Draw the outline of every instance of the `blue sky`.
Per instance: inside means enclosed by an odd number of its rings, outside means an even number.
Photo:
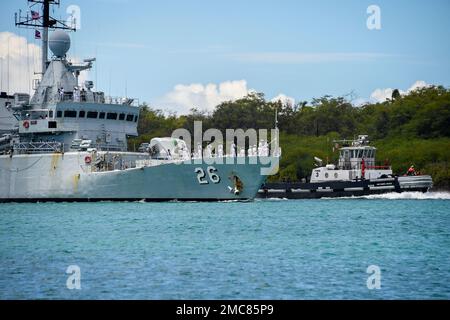
[[[73,43],[70,54],[81,58],[97,56],[97,70],[92,70],[88,76],[93,80],[97,80],[99,88],[114,95],[124,95],[126,86],[128,96],[138,97],[142,100],[177,111],[177,103],[205,103],[201,98],[196,100],[196,92],[205,92],[206,87],[196,87],[191,84],[217,84],[244,79],[247,87],[264,93],[269,99],[281,93],[301,101],[328,94],[339,95],[355,92],[356,98],[368,99],[375,89],[394,88],[406,90],[418,80],[431,84],[450,85],[450,18],[450,0],[417,1],[413,0],[383,1],[379,0],[315,1],[266,1],[213,1],[193,0],[189,1],[107,0],[63,0],[56,15],[66,16],[66,8],[73,4],[81,7],[81,29],[71,35]],[[26,10],[26,1],[1,1],[0,31],[8,31],[23,36],[28,36],[30,42],[35,42],[31,32],[14,28],[14,12],[19,9]],[[366,26],[367,6],[377,4],[381,10],[381,30],[369,30]],[[174,86],[184,85],[173,96]],[[225,96],[234,88],[232,82]]]

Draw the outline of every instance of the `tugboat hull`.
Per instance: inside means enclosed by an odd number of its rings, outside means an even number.
[[[409,176],[370,180],[348,181],[339,181],[312,183],[265,183],[258,192],[258,198],[275,198],[298,199],[308,199],[327,198],[340,197],[363,196],[375,194],[380,194],[394,192],[427,192],[432,186],[432,180],[431,176],[425,175],[419,176]]]

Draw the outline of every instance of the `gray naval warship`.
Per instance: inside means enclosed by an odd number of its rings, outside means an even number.
[[[43,75],[36,88],[33,96],[18,93],[11,95],[3,92],[0,97],[0,112],[2,116],[0,126],[0,202],[45,201],[62,201],[143,200],[156,201],[179,200],[238,200],[253,199],[266,178],[262,171],[269,164],[277,166],[279,157],[275,153],[262,155],[245,153],[221,154],[191,153],[184,140],[174,138],[155,138],[137,152],[127,152],[127,137],[138,136],[139,105],[135,99],[106,97],[103,92],[95,92],[92,80],[79,85],[79,73],[91,68],[96,59],[87,59],[81,64],[72,64],[66,56],[70,46],[70,37],[64,30],[56,30],[48,37],[48,29],[56,24],[49,22],[49,7],[55,2],[47,0],[43,2]],[[47,45],[53,54],[47,62]]]

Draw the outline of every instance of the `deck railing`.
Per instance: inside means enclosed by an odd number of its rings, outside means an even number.
[[[21,142],[13,145],[13,150],[18,153],[28,154],[51,153],[59,153],[64,151],[64,144],[59,142]]]
[[[107,96],[95,92],[91,92],[90,91],[88,95],[87,92],[81,93],[76,93],[68,92],[70,93],[59,94],[57,101],[62,102],[88,103],[112,104],[116,105],[120,105],[139,106],[139,99],[123,97]]]

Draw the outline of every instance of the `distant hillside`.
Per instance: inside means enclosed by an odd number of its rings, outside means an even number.
[[[274,124],[274,115],[277,108],[283,154],[279,174],[270,180],[283,179],[297,180],[309,175],[313,165],[313,155],[332,161],[336,159],[337,154],[332,152],[332,140],[343,138],[351,138],[359,134],[368,134],[378,150],[378,161],[388,159],[392,164],[395,172],[401,174],[412,164],[425,173],[432,174],[436,185],[442,187],[450,188],[450,90],[441,86],[436,86],[415,90],[404,96],[396,94],[393,98],[383,103],[371,104],[355,107],[346,98],[326,96],[314,100],[309,104],[304,102],[293,106],[266,101],[263,94],[252,94],[240,100],[219,104],[211,114],[194,109],[186,116],[169,115],[165,116],[162,111],[145,106],[142,109],[138,129],[140,136],[130,141],[130,148],[137,147],[142,142],[147,142],[155,136],[170,136],[173,130],[182,127],[193,131],[193,120],[203,120],[203,129],[214,128],[222,130],[229,128],[272,128]]]

